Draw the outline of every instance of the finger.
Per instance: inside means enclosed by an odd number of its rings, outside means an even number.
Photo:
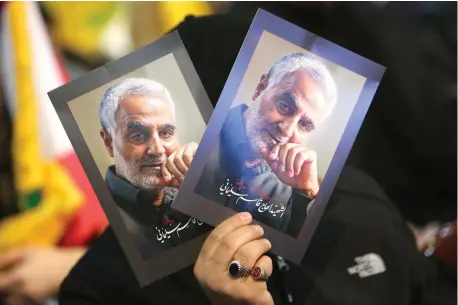
[[[279,153],[282,146],[282,144],[278,144],[273,147],[273,148],[270,152],[268,159],[271,161],[278,161]]]
[[[168,169],[167,166],[167,161],[163,163],[161,167],[161,173],[164,181],[169,182],[173,179],[172,174]],[[174,154],[173,152],[171,156],[175,155]]]
[[[288,152],[291,147],[289,144],[284,144],[282,145],[281,146],[278,154],[279,170],[281,172],[285,172],[286,170],[286,160]]]
[[[258,225],[245,225],[231,232],[224,237],[215,251],[213,260],[218,263],[222,268],[222,270],[226,269],[229,264],[234,258],[236,252],[244,245],[248,243],[261,238],[264,234],[264,230]]]
[[[4,300],[4,304],[2,303],[0,304],[5,305],[24,305],[24,303],[20,294],[16,294],[12,293],[6,296]]]
[[[314,156],[314,152],[310,150],[305,149],[299,153],[294,162],[294,171],[296,176],[300,174],[304,165],[312,163],[315,157]]]
[[[155,179],[155,184],[159,186],[171,187],[178,188],[182,185],[181,184],[179,180],[175,178],[171,178],[173,179],[169,181],[166,181],[164,178],[160,177],[159,177]]]
[[[269,164],[273,172],[276,173],[280,171],[280,168],[281,164],[277,161],[273,161],[271,162],[273,163]]]
[[[25,293],[21,291],[17,291],[19,292],[13,292],[6,297],[5,300],[5,305],[40,305],[40,302],[37,301],[33,299]]]
[[[176,177],[184,177],[188,169],[188,168],[184,162],[183,157],[186,145],[177,150],[174,160],[174,164],[179,174],[180,175]]]
[[[183,175],[178,169],[175,164],[176,155],[179,150],[181,150],[181,147],[180,149],[176,151],[167,159],[166,163],[166,167],[171,174],[171,175],[180,180],[181,178],[182,180]]]
[[[259,267],[263,269],[269,276],[272,274],[273,267],[271,258],[269,256],[265,255],[263,255],[263,256],[259,258],[259,260],[255,263],[253,268],[255,267]]]
[[[186,145],[185,149],[183,153],[183,160],[187,168],[186,169],[186,174],[189,168],[196,153],[198,146],[198,144],[192,142],[187,145]]]
[[[261,151],[261,155],[264,160],[266,160],[266,161],[270,167],[271,167],[274,172],[276,172],[278,171],[279,163],[274,159],[273,161],[270,156],[271,156],[271,152],[269,149],[265,148]]]
[[[270,150],[266,148],[263,148],[261,151],[261,155],[263,159],[267,161],[269,164],[271,161],[269,157],[270,155]]]
[[[26,250],[24,249],[16,249],[18,250],[13,250],[4,254],[0,255],[0,270],[6,269],[9,268],[14,265],[21,262],[24,258],[26,254]]]
[[[266,160],[269,165],[272,165],[272,163],[277,161],[278,153],[280,145],[281,144],[276,144],[271,150],[267,148],[263,148],[261,151],[261,155],[264,160]]]
[[[297,157],[297,156],[301,155],[301,151],[305,149],[304,147],[296,146],[290,148],[287,153],[285,163],[285,169],[291,179],[295,174],[295,168],[294,166],[295,160]]]
[[[303,163],[306,161],[306,157],[304,154],[300,153],[298,154],[297,154],[295,158],[293,167],[294,171],[294,175],[297,176],[300,174]]]
[[[0,293],[3,294],[8,294],[13,292],[14,291],[18,290],[17,288],[19,287],[21,282],[17,276],[13,273],[11,272],[7,272],[9,273],[3,273],[0,277]]]
[[[252,220],[252,215],[246,212],[242,212],[234,215],[225,220],[217,226],[215,228],[209,235],[205,241],[201,249],[199,256],[203,259],[210,259],[214,254],[216,249],[223,238],[229,233],[245,225],[249,224]]]
[[[254,240],[243,245],[238,249],[234,255],[234,259],[239,261],[243,266],[249,269],[252,269],[257,261],[259,260],[261,256],[271,249],[271,243],[267,239],[264,238],[260,239]]]

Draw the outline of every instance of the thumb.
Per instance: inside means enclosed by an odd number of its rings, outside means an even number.
[[[269,149],[265,148],[264,147],[261,151],[261,155],[263,158],[264,159],[269,162],[270,162],[270,158],[269,157],[270,153]]]
[[[26,249],[15,249],[17,250],[12,250],[3,254],[0,255],[0,270],[9,268],[10,267],[18,263],[24,259],[26,254]]]
[[[271,167],[274,164],[275,160],[272,160],[270,156],[271,152],[269,149],[265,148],[264,147],[261,151],[261,155],[263,159],[267,161],[267,162]]]

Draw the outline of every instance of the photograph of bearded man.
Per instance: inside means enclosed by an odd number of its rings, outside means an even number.
[[[178,235],[168,235],[162,239],[160,228],[177,226],[179,221],[187,223],[190,218],[170,211],[170,206],[197,150],[198,144],[193,142],[181,144],[178,137],[176,124],[175,105],[169,92],[165,86],[153,80],[144,78],[128,78],[109,87],[105,92],[99,107],[100,134],[109,156],[113,158],[114,164],[107,169],[105,181],[112,195],[128,231],[133,237],[143,257],[150,257],[186,240],[198,235],[206,227],[195,221],[189,223],[189,226]]]
[[[278,230],[293,236],[298,235],[298,222],[302,223],[320,188],[317,166],[318,153],[307,147],[307,138],[331,114],[337,99],[337,91],[335,81],[325,65],[313,56],[303,53],[290,53],[278,59],[266,73],[262,74],[252,94],[252,101],[232,107],[226,118],[219,137],[219,142],[213,150],[202,175],[195,189],[195,193],[239,212],[249,211],[255,219]]]

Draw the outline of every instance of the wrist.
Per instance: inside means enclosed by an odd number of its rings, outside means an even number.
[[[68,257],[68,262],[72,265],[74,264],[72,263],[77,261],[86,253],[87,249],[86,247],[69,247],[67,248],[62,248],[60,249],[61,253],[67,257]]]
[[[319,186],[317,185],[315,186],[309,186],[301,188],[299,188],[299,191],[305,195],[313,199],[315,198],[318,193],[319,189]]]

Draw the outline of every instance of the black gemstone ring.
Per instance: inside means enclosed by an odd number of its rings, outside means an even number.
[[[250,274],[250,270],[246,269],[239,261],[235,260],[231,262],[228,267],[228,272],[231,277],[235,279],[249,276]]]

